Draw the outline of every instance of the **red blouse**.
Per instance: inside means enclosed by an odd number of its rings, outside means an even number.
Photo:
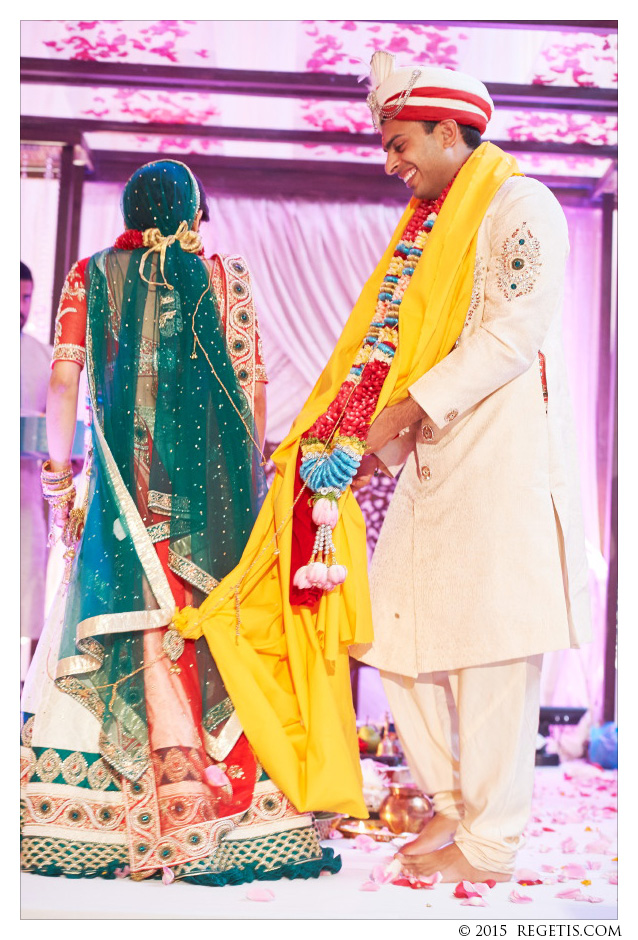
[[[245,260],[237,255],[229,256],[213,255],[209,262],[213,291],[219,307],[221,323],[226,335],[227,345],[239,383],[245,391],[251,392],[252,382],[268,382],[264,363],[258,319],[254,306],[250,276]],[[85,361],[87,304],[86,299],[86,273],[89,257],[75,263],[68,274],[62,291],[56,320],[52,363],[61,360],[77,362],[83,368]]]

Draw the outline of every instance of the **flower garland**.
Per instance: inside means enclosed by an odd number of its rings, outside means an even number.
[[[134,250],[138,248],[148,247],[144,241],[144,232],[140,230],[129,230],[127,229],[116,238],[113,247],[120,250]],[[201,251],[197,252],[198,256],[204,257],[204,250],[202,246]]]
[[[337,564],[332,532],[338,520],[338,500],[354,479],[366,449],[366,440],[375,408],[398,346],[400,305],[441,207],[454,181],[453,179],[437,199],[420,203],[405,228],[382,282],[374,314],[366,336],[347,377],[329,408],[318,418],[301,439],[300,477],[313,493],[312,519],[317,528],[312,554],[307,564],[299,568],[294,575],[293,583],[298,589],[318,588],[324,591],[330,591],[345,580],[348,571],[345,566]]]

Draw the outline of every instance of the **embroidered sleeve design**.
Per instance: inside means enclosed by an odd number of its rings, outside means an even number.
[[[485,278],[487,267],[482,258],[477,253],[476,257],[473,278],[473,286],[470,301],[463,328],[453,347],[454,349],[458,346],[465,331],[467,329],[483,298],[485,287]]]
[[[222,260],[226,275],[227,293],[227,311],[226,334],[227,344],[239,383],[243,388],[253,381],[255,372],[255,352],[256,344],[255,317],[249,273],[244,259],[238,256],[226,256]]]
[[[87,259],[74,263],[67,277],[62,291],[56,319],[52,362],[60,360],[73,361],[83,366],[85,362],[86,308],[86,293],[84,277]]]
[[[504,241],[500,257],[498,261],[498,283],[501,291],[508,301],[514,298],[530,293],[534,287],[542,264],[540,257],[540,241],[533,235],[526,222],[518,228]]]

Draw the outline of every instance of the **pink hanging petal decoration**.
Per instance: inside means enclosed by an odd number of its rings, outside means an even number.
[[[258,885],[251,885],[245,893],[245,898],[250,901],[267,902],[274,900],[275,896],[273,892],[266,888],[264,888]]]

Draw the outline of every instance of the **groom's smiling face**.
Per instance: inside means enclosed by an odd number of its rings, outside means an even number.
[[[383,150],[387,153],[385,170],[388,175],[398,175],[417,199],[436,199],[454,176],[458,168],[455,156],[455,147],[458,137],[458,126],[454,120],[447,120],[437,123],[430,134],[422,122],[414,121],[389,120],[382,125],[381,133]]]

